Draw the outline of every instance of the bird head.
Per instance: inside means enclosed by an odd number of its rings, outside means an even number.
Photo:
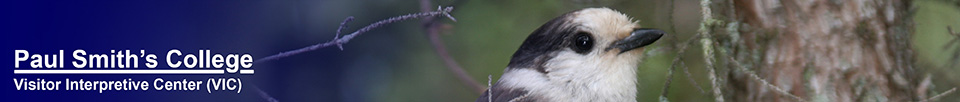
[[[610,68],[620,66],[635,66],[642,52],[642,47],[650,45],[666,33],[660,30],[648,28],[642,28],[627,16],[619,12],[606,8],[587,8],[567,13],[559,17],[555,18],[543,25],[528,36],[521,46],[513,56],[508,67],[517,68],[535,68],[539,71],[544,73],[561,68],[579,68],[582,70],[604,70],[598,68]],[[558,66],[556,67],[546,67],[548,66]]]
[[[588,8],[567,13],[549,21],[529,35],[512,57],[504,74],[497,83],[483,96],[477,101],[492,100],[498,100],[502,101],[513,100],[571,101],[635,101],[636,87],[636,71],[642,52],[643,47],[652,44],[666,33],[658,29],[642,28],[628,17],[621,13],[607,8]]]

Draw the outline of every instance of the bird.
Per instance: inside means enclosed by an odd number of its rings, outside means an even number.
[[[637,87],[637,70],[643,47],[653,43],[665,35],[664,31],[652,28],[642,28],[628,16],[616,10],[605,8],[585,8],[566,13],[543,24],[526,38],[511,58],[501,77],[483,93],[476,101],[481,102],[608,102],[625,102],[636,101]]]

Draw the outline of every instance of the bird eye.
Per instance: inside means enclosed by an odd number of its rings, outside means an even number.
[[[580,32],[575,35],[572,44],[573,42],[573,46],[572,49],[578,53],[584,54],[584,53],[588,52],[592,49],[593,45],[593,39],[590,35],[590,34],[584,32]]]

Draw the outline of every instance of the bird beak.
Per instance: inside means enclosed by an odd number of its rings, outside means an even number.
[[[664,31],[655,29],[647,28],[638,28],[633,31],[629,36],[616,42],[613,47],[616,48],[620,49],[622,53],[638,48],[646,46],[651,44],[663,36],[665,33]]]

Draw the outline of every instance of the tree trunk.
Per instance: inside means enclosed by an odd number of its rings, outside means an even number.
[[[909,10],[911,4],[909,0],[739,0],[714,0],[709,6],[713,12],[714,19],[720,22],[708,26],[712,36],[717,42],[717,57],[717,65],[720,69],[718,73],[726,86],[723,90],[724,99],[736,102],[813,101],[845,102],[858,101],[890,101],[897,102],[925,100],[925,90],[918,90],[919,79],[913,66],[914,58],[909,39],[914,31]],[[759,78],[750,77],[751,72],[738,70],[734,68],[746,68],[757,74]],[[779,92],[771,87],[777,87],[799,99]],[[770,85],[765,84],[759,80],[766,80]]]

